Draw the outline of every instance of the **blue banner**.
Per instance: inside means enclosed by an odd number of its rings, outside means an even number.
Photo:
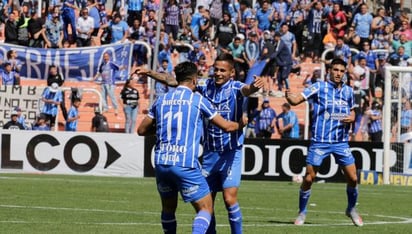
[[[99,66],[102,62],[104,53],[109,53],[113,62],[122,67],[122,68],[115,76],[118,81],[126,80],[130,72],[132,61],[133,44],[129,43],[123,43],[121,44],[116,44],[104,45],[97,47],[89,47],[57,49],[51,49],[24,47],[8,44],[0,44],[0,58],[2,57],[6,60],[7,51],[14,50],[18,52],[18,58],[22,63],[22,67],[20,73],[21,77],[35,79],[47,79],[49,69],[50,65],[56,65],[63,75],[65,79],[76,79],[80,81],[86,80],[91,80],[97,72]]]

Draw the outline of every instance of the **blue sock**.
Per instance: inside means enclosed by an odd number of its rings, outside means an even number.
[[[167,234],[175,234],[176,232],[177,223],[176,221],[175,214],[170,213],[166,213],[162,212],[161,215],[161,221],[164,233]]]
[[[347,193],[348,205],[347,210],[350,211],[355,207],[357,201],[358,193],[358,187],[353,187],[347,186],[347,190],[346,188]]]
[[[216,234],[216,223],[215,216],[216,215],[212,214],[210,222],[210,224],[206,233],[209,234]]]
[[[192,234],[205,234],[209,227],[211,218],[211,214],[205,211],[199,211],[193,222],[192,229]]]
[[[309,200],[311,194],[311,190],[304,191],[301,189],[300,188],[299,199],[299,213],[301,213],[306,214],[307,210],[307,204]]]
[[[231,233],[234,234],[238,233],[242,233],[242,215],[239,204],[237,202],[236,204],[230,207],[227,207],[229,219],[229,221],[231,228]]]

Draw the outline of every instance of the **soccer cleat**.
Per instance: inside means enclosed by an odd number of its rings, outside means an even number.
[[[304,224],[305,222],[306,215],[303,213],[299,213],[299,214],[294,223],[294,224],[299,226]]]
[[[363,225],[363,221],[361,217],[358,213],[354,207],[351,211],[346,210],[346,215],[350,218],[351,218],[352,221],[355,226],[362,227]]]

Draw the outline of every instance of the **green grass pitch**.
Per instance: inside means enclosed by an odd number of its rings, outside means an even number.
[[[142,179],[81,176],[30,175],[0,174],[0,233],[162,233],[160,222],[160,203],[153,177]],[[332,183],[314,184],[306,225],[299,227],[293,226],[292,222],[297,214],[297,200],[299,184],[282,182],[242,181],[239,198],[243,214],[244,233],[359,233],[412,233],[412,187],[388,186],[360,186],[360,194],[357,208],[363,217],[366,226],[359,228],[355,227],[344,214],[346,203],[345,185]],[[194,216],[193,207],[180,201],[177,213],[178,233],[191,233],[191,220]],[[218,196],[216,206],[216,213],[219,233],[230,233],[226,213],[221,196]]]

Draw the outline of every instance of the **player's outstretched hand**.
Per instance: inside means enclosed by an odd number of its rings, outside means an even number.
[[[254,87],[259,88],[259,89],[264,87],[266,81],[267,80],[263,78],[265,77],[259,76],[254,76],[255,78],[254,82],[252,83]]]
[[[134,73],[141,75],[146,75],[148,74],[150,70],[144,66],[138,66],[135,71]]]

